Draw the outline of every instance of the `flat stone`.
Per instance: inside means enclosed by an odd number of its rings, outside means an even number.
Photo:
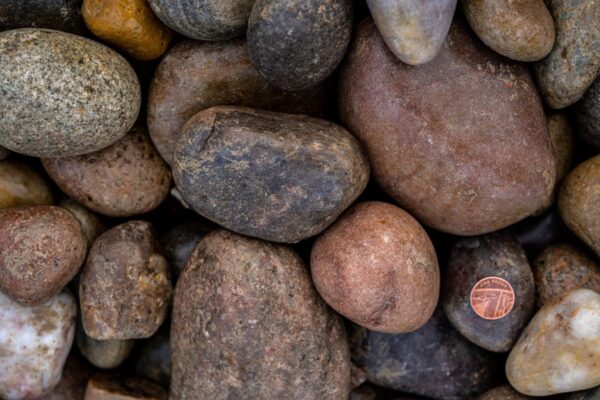
[[[2,160],[0,163],[0,209],[5,208],[27,205],[49,205],[54,203],[54,196],[46,178],[45,178],[37,171],[24,162],[15,160]]]
[[[579,102],[575,103],[575,115],[578,131],[578,136],[582,138],[585,142],[597,148],[600,148],[600,80],[597,79],[587,90]]]
[[[0,31],[22,28],[45,28],[58,30],[78,34],[86,34],[85,25],[81,13],[81,0],[7,0],[0,2]]]

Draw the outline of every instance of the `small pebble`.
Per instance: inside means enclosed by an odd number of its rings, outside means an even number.
[[[76,332],[76,342],[79,350],[84,357],[93,365],[99,368],[106,369],[116,368],[124,362],[130,354],[135,342],[134,340],[96,340],[88,336],[83,328],[80,321],[78,321]]]
[[[50,205],[54,203],[54,197],[51,189],[46,179],[39,173],[28,165],[23,162],[15,160],[4,160],[0,162],[0,209],[18,206],[29,205]]]
[[[148,378],[166,387],[169,387],[171,372],[171,358],[169,332],[168,329],[160,329],[156,334],[149,339],[142,341],[137,345],[137,354],[135,362],[135,372],[141,376]]]
[[[580,101],[575,104],[575,114],[578,130],[578,135],[587,143],[597,148],[600,148],[600,80],[596,79],[592,85],[587,90]]]
[[[78,221],[87,239],[88,249],[89,249],[97,237],[106,230],[106,227],[102,220],[100,220],[98,216],[80,204],[67,197],[58,204],[73,214]]]
[[[83,400],[168,400],[167,392],[160,386],[150,381],[139,378],[126,378],[102,374],[96,374],[89,379]]]
[[[85,25],[81,13],[81,0],[8,0],[0,2],[0,31],[11,30],[11,29],[32,27],[53,29],[78,34],[85,34]]]

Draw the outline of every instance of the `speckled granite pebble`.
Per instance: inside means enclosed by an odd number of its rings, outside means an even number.
[[[575,114],[578,131],[578,135],[586,142],[597,148],[600,148],[600,79],[596,79],[592,85],[587,90],[580,101],[575,104]]]
[[[49,205],[54,203],[54,197],[46,178],[37,171],[24,162],[10,159],[0,161],[0,209],[5,208],[26,205]]]
[[[0,144],[16,152],[38,157],[65,157],[97,151],[111,144],[127,133],[137,118],[141,100],[140,85],[134,71],[127,61],[111,49],[91,40],[62,32],[44,29],[19,29],[0,33],[0,132]]]
[[[0,31],[29,27],[55,29],[76,34],[84,34],[86,30],[85,26],[81,13],[81,4],[82,0],[4,0],[0,2]]]

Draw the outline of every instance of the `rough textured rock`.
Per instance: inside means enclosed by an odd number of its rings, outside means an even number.
[[[67,359],[64,366],[60,380],[56,387],[48,394],[40,398],[40,400],[83,400],[87,383],[87,382],[93,371],[89,365],[82,357],[71,354]]]
[[[436,399],[459,400],[471,397],[490,387],[498,373],[494,355],[472,344],[453,329],[440,306],[426,325],[414,332],[406,334],[387,334],[370,331],[364,328],[355,327],[351,339],[352,358],[367,371],[368,380],[381,386]]]
[[[135,362],[135,372],[139,375],[152,380],[166,387],[169,386],[171,371],[171,356],[168,330],[161,329],[158,333],[149,339],[137,344],[138,351]]]
[[[115,143],[100,151],[76,157],[50,158],[42,160],[44,167],[50,176],[67,195],[94,211],[113,217],[125,217],[145,213],[157,207],[168,195],[171,182],[171,171],[153,146],[144,127],[137,125],[126,135]]]
[[[23,162],[14,160],[4,160],[0,162],[0,209],[25,205],[45,205],[53,204],[54,197],[46,179],[34,169]]]
[[[553,18],[543,0],[513,0],[509,1],[485,0],[461,0],[463,11],[473,30],[484,43],[498,53],[515,60],[529,62],[541,60],[552,50],[556,36]]]
[[[430,1],[408,0],[367,0],[368,6],[379,31],[389,49],[403,62],[412,65],[419,65],[433,60],[439,52],[447,36],[455,11],[457,0],[438,0]]]
[[[82,14],[87,26],[94,35],[122,50],[132,57],[141,60],[150,60],[160,57],[165,51],[173,35],[172,31],[155,16],[146,0],[128,0],[116,2],[108,0],[83,0]]]
[[[26,206],[0,210],[0,290],[15,300],[25,304],[39,303],[59,293],[76,274],[84,262],[87,248],[85,236],[76,218],[66,210],[56,206]]]
[[[167,392],[160,386],[152,382],[139,378],[124,378],[120,376],[114,376],[103,374],[95,374],[88,382],[85,394],[84,400],[168,400]]]
[[[172,289],[168,264],[159,252],[158,243],[153,228],[147,221],[130,221],[112,228],[98,237],[91,249],[80,279],[79,294],[83,325],[87,335],[97,340],[120,340],[152,337],[165,319]]]
[[[160,241],[164,256],[168,263],[172,268],[173,275],[175,281],[179,274],[183,269],[188,258],[199,241],[208,233],[216,227],[207,221],[201,222],[186,222],[178,225],[168,231],[160,237]]]
[[[579,137],[583,138],[587,143],[599,148],[600,146],[600,80],[597,79],[587,90],[580,101],[575,106],[575,114]]]
[[[396,206],[380,202],[364,202],[354,206],[347,211],[317,239],[312,249],[310,262],[312,277],[317,289],[326,302],[339,313],[356,323],[371,330],[392,333],[412,332],[424,325],[433,313],[438,300],[440,283],[439,270],[435,250],[426,232],[414,218]]]
[[[0,31],[30,27],[56,29],[77,34],[81,34],[85,33],[85,25],[81,15],[81,0],[8,0],[0,2]]]
[[[308,273],[299,256],[286,246],[272,244],[221,230],[208,234],[196,248],[178,282],[176,290],[171,331],[172,371],[170,399],[174,400],[194,398],[219,399],[239,398],[256,399],[264,398],[299,399],[347,399],[350,391],[350,363],[345,332],[340,320],[325,304],[314,289]]]
[[[201,215],[227,228],[242,234],[276,242],[295,242],[318,234],[336,219],[363,191],[369,178],[369,166],[357,142],[348,131],[330,122],[301,115],[283,114],[238,107],[214,107],[194,115],[182,130],[173,161],[173,173],[177,187],[185,202]]]
[[[247,36],[252,61],[263,78],[275,86],[287,90],[301,90],[315,85],[331,75],[344,56],[352,34],[352,3],[348,0],[256,0],[249,18]]]
[[[90,40],[58,31],[42,29],[19,29],[0,33],[0,132],[0,145],[20,153],[38,157],[65,157],[97,151],[111,144],[127,133],[137,118],[141,100],[140,85],[134,71],[125,59],[109,48]]]
[[[528,396],[521,394],[515,390],[509,385],[505,385],[489,390],[477,398],[477,400],[531,400],[532,398]]]
[[[509,351],[518,338],[521,331],[529,320],[534,310],[535,300],[534,278],[524,250],[515,236],[506,231],[501,231],[481,236],[462,239],[455,243],[451,252],[443,281],[443,306],[449,321],[470,341],[490,351],[501,352]],[[482,300],[474,299],[472,293],[478,282],[489,277],[504,279],[513,289],[500,291],[490,286]],[[474,303],[485,300],[481,306],[486,317],[479,316],[473,308],[481,305]],[[511,309],[500,313],[495,312],[505,307]]]
[[[134,345],[134,340],[96,340],[90,337],[86,334],[80,321],[78,321],[76,333],[76,341],[80,352],[91,364],[99,368],[105,369],[109,369],[117,367],[122,364],[129,355]]]
[[[515,223],[540,208],[551,193],[555,179],[555,162],[540,99],[526,67],[493,54],[456,20],[441,51],[434,61],[416,68],[403,64],[389,52],[372,22],[366,22],[357,29],[354,42],[341,71],[340,94],[340,114],[344,123],[366,148],[375,180],[405,209],[422,222],[444,232],[462,235],[474,235],[494,231]]]
[[[512,350],[506,364],[506,374],[511,385],[521,393],[534,396],[542,396],[588,389],[600,384],[600,366],[597,361],[600,356],[600,294],[587,289],[576,289],[560,296],[543,307],[531,321]]]
[[[207,41],[216,40],[226,40],[241,36],[245,33],[248,19],[254,0],[201,0],[197,1],[179,0],[149,0],[149,4],[156,15],[169,27],[183,35],[194,39]]]
[[[572,104],[580,98],[600,73],[600,0],[580,1],[546,0],[546,4],[551,12],[556,28],[556,40],[555,45],[549,55],[535,66],[537,79],[541,94],[546,104],[553,108],[563,108]]]
[[[97,237],[106,230],[106,226],[99,218],[99,217],[89,210],[78,203],[68,198],[66,198],[58,204],[73,214],[78,221],[87,239],[88,249],[89,249]]]
[[[148,103],[148,128],[154,144],[165,160],[170,163],[179,132],[187,120],[197,113],[209,107],[223,105],[236,105],[276,111],[319,116],[324,115],[334,102],[329,97],[331,82],[326,82],[313,88],[297,92],[285,92],[270,85],[261,77],[252,64],[245,41],[241,40],[214,43],[186,41],[178,44],[166,54],[157,69],[150,89]]]
[[[38,398],[50,392],[59,382],[64,364],[72,344],[75,326],[76,304],[72,294],[65,292],[54,296],[44,302],[34,306],[25,306],[15,302],[0,292],[0,361],[0,397],[7,400],[29,399]]]

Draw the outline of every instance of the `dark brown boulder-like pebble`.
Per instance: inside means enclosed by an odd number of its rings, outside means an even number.
[[[246,235],[277,242],[295,242],[318,234],[336,219],[363,191],[369,178],[369,166],[357,142],[348,131],[330,122],[301,115],[283,114],[238,107],[214,107],[196,114],[184,127],[175,153],[173,172],[177,187],[185,202],[201,215],[229,229]]]
[[[85,33],[85,25],[81,13],[81,6],[82,0],[5,0],[0,2],[0,31],[29,27],[54,29],[77,34]]]
[[[482,236],[462,239],[453,246],[443,282],[443,304],[446,314],[455,327],[469,340],[490,351],[505,352],[510,350],[532,315],[535,303],[535,291],[533,275],[524,250],[515,237],[507,231],[501,231]],[[472,305],[471,294],[474,289],[480,287],[477,282],[490,277],[503,279],[512,287],[513,295],[502,292],[493,292],[487,295],[488,306],[485,310],[485,318],[477,314]],[[504,309],[505,300],[511,308],[507,314],[488,311]]]
[[[423,223],[442,231],[460,235],[475,235],[494,231],[515,223],[541,208],[550,196],[555,180],[555,162],[541,102],[535,86],[526,67],[495,54],[481,43],[459,20],[455,20],[440,52],[434,60],[417,68],[402,63],[390,52],[371,20],[359,25],[352,45],[341,71],[339,103],[342,121],[366,148],[375,180],[406,210]]]
[[[313,86],[324,80],[333,72],[344,56],[349,43],[352,31],[352,4],[349,0],[258,0],[254,4],[248,23],[247,37],[251,56],[255,66],[263,78],[274,85],[286,90],[298,90]]]
[[[306,267],[296,253],[288,247],[248,238],[222,230],[209,233],[197,246],[178,282],[175,295],[171,333],[171,346],[173,367],[170,390],[170,400],[193,399],[321,399],[347,399],[350,391],[350,363],[346,335],[341,321],[326,305],[315,290]]]

